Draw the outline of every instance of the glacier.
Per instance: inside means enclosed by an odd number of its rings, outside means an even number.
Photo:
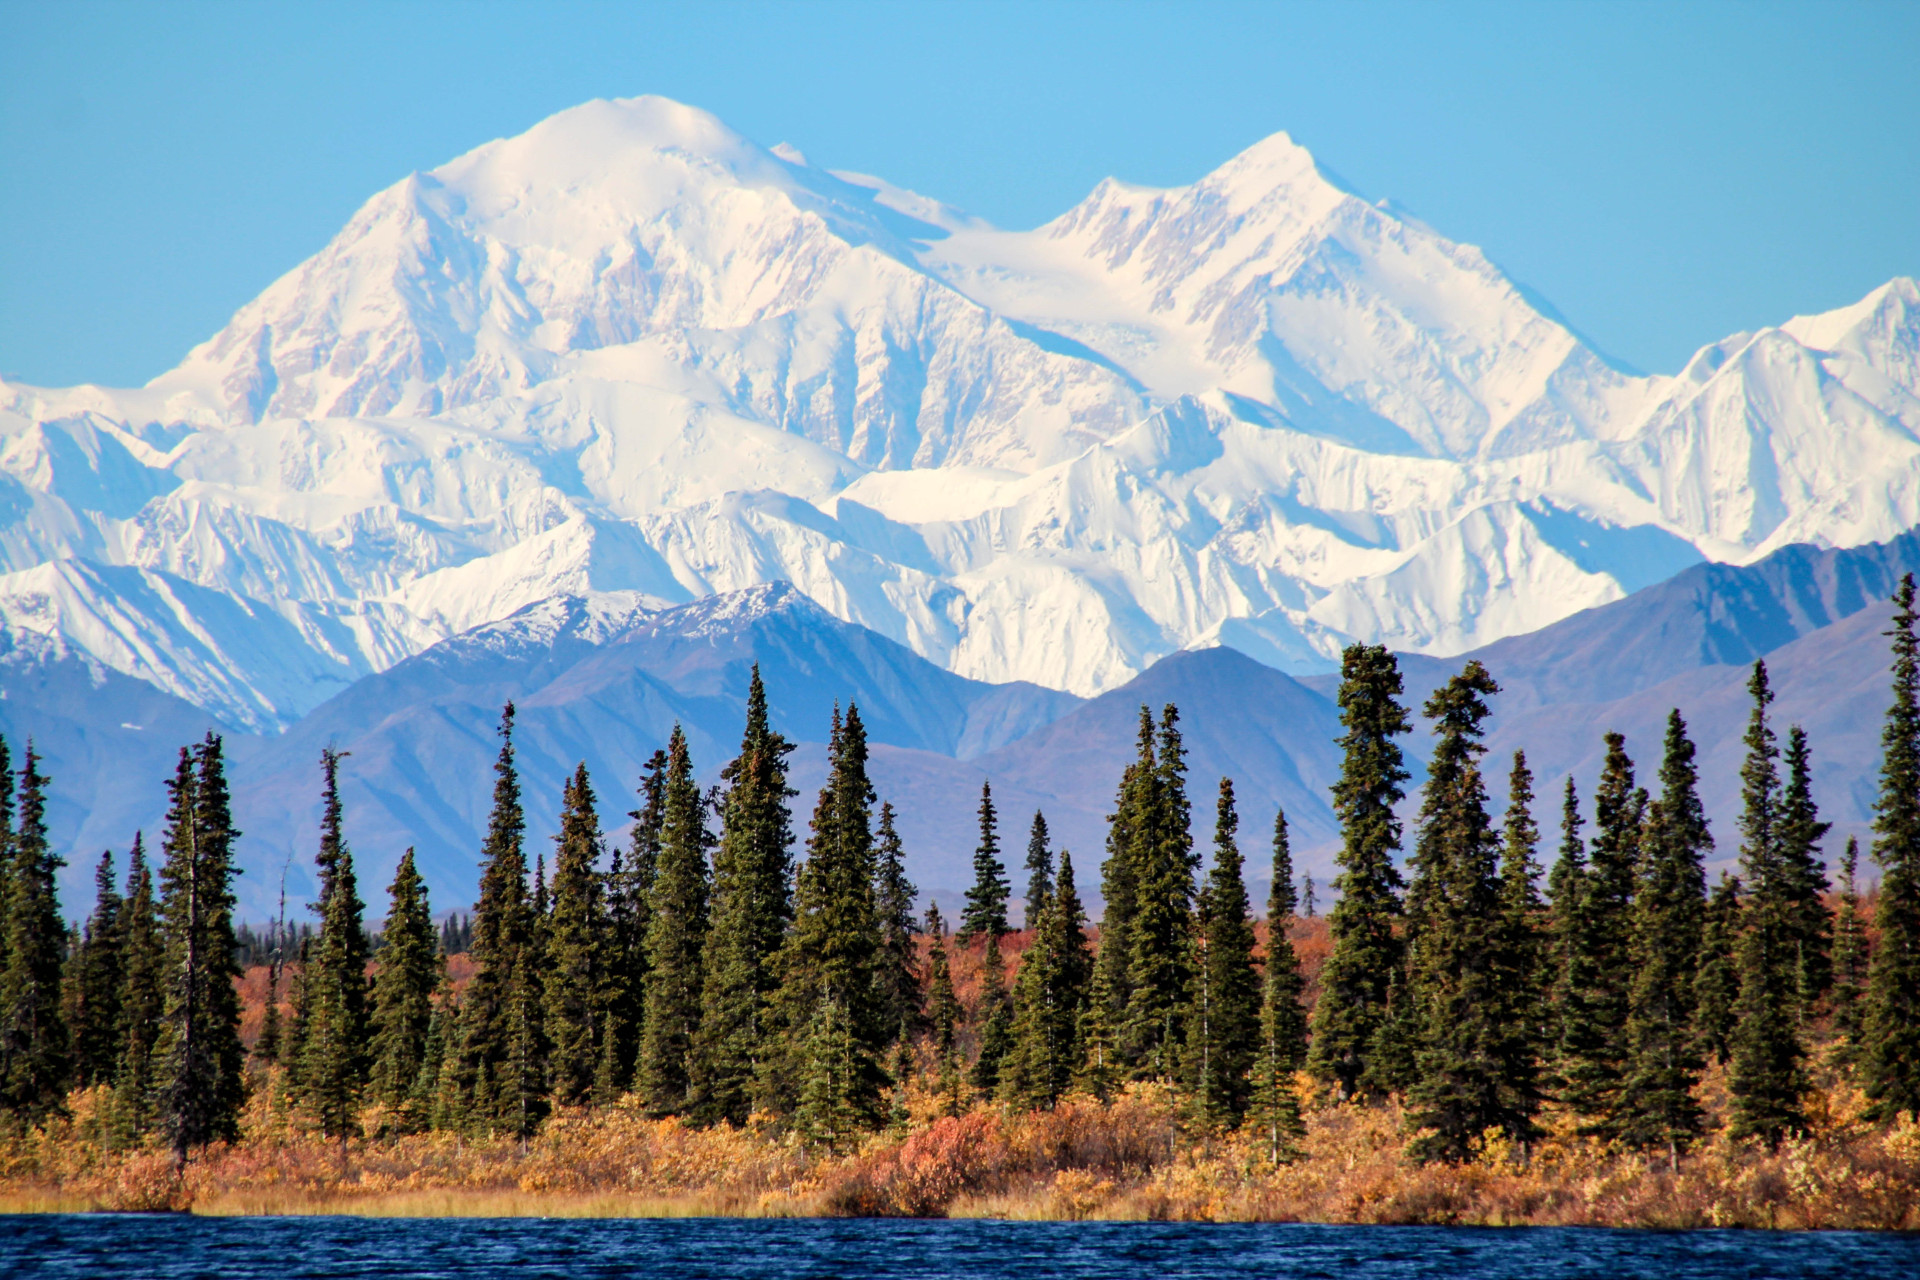
[[[12,652],[134,678],[245,733],[278,734],[342,691],[444,641],[559,596],[619,599],[655,610],[778,581],[962,678],[1100,695],[1179,650],[1224,644],[1295,675],[1324,672],[1353,639],[1443,657],[1530,632],[1706,561],[1747,565],[1785,546],[1858,547],[1920,525],[1920,284],[1896,278],[1847,308],[1712,342],[1672,377],[1625,373],[1540,309],[1480,251],[1343,188],[1283,133],[1264,140],[1190,186],[1159,191],[1108,180],[1048,225],[1009,232],[875,177],[812,168],[798,150],[756,146],[705,112],[659,98],[590,102],[377,193],[319,253],[276,281],[173,369],[142,388],[0,386],[0,629]]]

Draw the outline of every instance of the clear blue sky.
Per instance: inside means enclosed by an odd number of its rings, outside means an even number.
[[[1847,303],[1894,274],[1920,274],[1920,3],[1281,4],[899,3],[530,5],[497,3],[153,4],[0,0],[0,372],[41,384],[141,382],[165,369],[274,278],[314,251],[378,188],[587,98],[657,92],[709,109],[758,142],[792,141],[817,164],[873,172],[1011,227],[1036,225],[1067,208],[1104,175],[1160,186],[1191,181],[1259,137],[1284,128],[1363,195],[1392,198],[1449,236],[1479,245],[1613,355],[1646,369],[1673,371],[1695,347],[1728,333]]]

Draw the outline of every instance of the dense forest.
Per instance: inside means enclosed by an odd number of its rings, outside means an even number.
[[[956,1117],[988,1101],[1029,1113],[1151,1081],[1177,1099],[1183,1132],[1251,1136],[1275,1165],[1295,1158],[1307,1107],[1402,1107],[1409,1157],[1458,1164],[1497,1140],[1525,1150],[1551,1111],[1595,1139],[1676,1162],[1708,1133],[1702,1075],[1724,1072],[1726,1136],[1771,1148],[1805,1129],[1815,1064],[1856,1082],[1877,1124],[1920,1111],[1920,674],[1913,577],[1894,596],[1892,686],[1871,851],[1879,886],[1863,897],[1853,840],[1830,875],[1805,733],[1773,724],[1767,666],[1753,665],[1737,842],[1739,873],[1708,886],[1703,865],[1717,846],[1697,796],[1696,748],[1676,710],[1651,771],[1612,732],[1587,804],[1569,779],[1545,838],[1525,754],[1505,763],[1505,811],[1493,803],[1482,737],[1500,687],[1473,661],[1418,708],[1435,739],[1407,849],[1399,812],[1412,780],[1400,741],[1416,727],[1392,653],[1356,644],[1342,658],[1339,876],[1313,1002],[1287,927],[1302,909],[1283,812],[1244,831],[1231,779],[1218,779],[1204,859],[1176,707],[1140,711],[1136,757],[1119,780],[1099,875],[1104,917],[1091,928],[1076,863],[1033,814],[1022,858],[1024,917],[1015,931],[1008,857],[990,785],[981,788],[974,882],[951,932],[936,907],[918,915],[892,807],[875,794],[859,708],[834,713],[827,780],[799,837],[787,757],[756,667],[739,751],[707,790],[678,730],[644,768],[625,841],[611,842],[585,766],[570,777],[552,850],[528,853],[510,702],[501,715],[478,903],[438,925],[410,851],[399,863],[383,918],[370,919],[344,831],[337,752],[319,760],[322,818],[312,922],[241,930],[234,920],[235,831],[218,736],[181,749],[157,850],[135,837],[124,872],[102,856],[93,911],[77,928],[62,919],[44,810],[50,783],[29,741],[17,767],[0,741],[0,1100],[16,1134],[49,1125],[91,1089],[93,1136],[112,1149],[160,1148],[183,1164],[201,1147],[235,1138],[251,1098],[333,1140],[428,1132],[527,1139],[558,1115],[621,1107],[700,1128],[757,1126],[831,1153],[907,1123],[907,1091],[931,1092]],[[250,1047],[241,1037],[242,965],[267,966],[265,1013]],[[1264,926],[1248,898],[1245,844],[1272,862]],[[955,978],[961,959],[977,977],[964,1001]]]

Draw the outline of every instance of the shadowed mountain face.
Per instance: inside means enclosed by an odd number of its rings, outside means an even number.
[[[981,782],[992,781],[1010,871],[1019,863],[1034,810],[1041,810],[1091,888],[1105,853],[1106,815],[1134,746],[1140,708],[1179,707],[1199,849],[1210,847],[1213,794],[1222,775],[1235,780],[1251,877],[1260,880],[1274,808],[1287,808],[1302,868],[1328,880],[1338,836],[1329,805],[1339,730],[1332,677],[1293,678],[1226,647],[1175,653],[1121,687],[1089,700],[1031,685],[991,685],[961,678],[775,584],[668,609],[632,592],[553,598],[439,645],[351,687],[274,739],[228,732],[186,703],[73,655],[19,648],[1,656],[0,728],[17,747],[31,731],[55,779],[54,832],[70,852],[64,891],[76,914],[99,846],[125,847],[135,826],[157,827],[174,750],[210,729],[227,732],[244,855],[243,912],[270,912],[284,866],[291,900],[305,902],[317,821],[317,755],[329,743],[351,752],[343,771],[349,830],[369,892],[385,885],[402,850],[412,845],[440,907],[465,906],[474,894],[501,704],[514,699],[532,854],[545,850],[564,777],[585,760],[596,782],[604,826],[623,833],[641,763],[682,724],[703,777],[711,783],[737,746],[751,664],[761,664],[777,727],[800,745],[793,758],[795,828],[803,843],[833,708],[858,703],[870,734],[877,791],[896,806],[913,876],[925,892],[951,902],[968,884]],[[1737,776],[1750,661],[1765,655],[1774,674],[1778,728],[1802,722],[1813,738],[1818,802],[1837,826],[1829,851],[1869,823],[1887,684],[1886,599],[1899,573],[1920,567],[1920,535],[1845,551],[1792,547],[1744,570],[1702,565],[1626,599],[1452,660],[1402,655],[1411,708],[1473,656],[1500,680],[1486,766],[1497,805],[1512,750],[1524,747],[1534,765],[1542,825],[1568,772],[1590,794],[1605,729],[1626,733],[1644,783],[1654,779],[1667,709],[1679,706],[1701,748],[1703,791],[1725,861],[1736,857]],[[1404,741],[1416,779],[1430,740],[1423,721]]]

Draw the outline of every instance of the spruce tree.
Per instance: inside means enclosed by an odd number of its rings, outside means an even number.
[[[1642,839],[1642,861],[1634,900],[1631,956],[1633,971],[1627,1032],[1629,1058],[1616,1112],[1615,1130],[1631,1145],[1666,1150],[1672,1163],[1700,1132],[1704,1116],[1692,1093],[1703,1066],[1694,1025],[1695,983],[1701,960],[1706,911],[1705,855],[1714,845],[1698,795],[1695,750],[1678,709],[1670,711],[1661,774],[1662,794],[1649,808]]]
[[[1397,700],[1403,688],[1395,657],[1383,646],[1353,645],[1345,650],[1338,701],[1344,733],[1338,743],[1343,753],[1341,775],[1334,788],[1334,808],[1342,829],[1340,897],[1329,916],[1331,951],[1321,974],[1321,991],[1314,1014],[1307,1068],[1344,1099],[1383,1092],[1370,1061],[1372,1046],[1388,1015],[1388,986],[1402,962],[1401,941],[1394,930],[1400,915],[1399,891],[1403,883],[1393,860],[1402,832],[1393,808],[1405,797],[1402,785],[1408,777],[1396,736],[1409,731],[1407,714]]]
[[[1914,575],[1904,574],[1893,598],[1895,610],[1888,635],[1892,641],[1893,700],[1883,726],[1880,792],[1875,807],[1873,856],[1882,873],[1876,916],[1878,939],[1869,967],[1859,1062],[1861,1083],[1877,1119],[1890,1120],[1902,1112],[1920,1115],[1920,1018],[1914,1014],[1920,999],[1920,642],[1917,638]]]
[[[1542,1061],[1550,1064],[1550,1080],[1557,1089],[1564,1084],[1560,1069],[1591,1036],[1586,1000],[1592,961],[1586,950],[1586,930],[1583,902],[1587,881],[1586,845],[1580,833],[1584,823],[1574,778],[1569,774],[1564,785],[1561,822],[1561,840],[1548,881],[1547,983],[1546,1054]]]
[[[1832,981],[1832,920],[1824,898],[1830,886],[1820,845],[1833,824],[1821,821],[1811,793],[1810,749],[1804,728],[1790,725],[1784,757],[1788,776],[1782,791],[1777,822],[1782,890],[1794,960],[1797,1012],[1803,1024],[1811,1019],[1815,1006],[1824,997]]]
[[[1608,732],[1600,782],[1594,793],[1595,829],[1568,948],[1562,995],[1562,1037],[1559,1049],[1560,1099],[1585,1120],[1588,1132],[1609,1134],[1627,1061],[1626,1029],[1631,979],[1632,900],[1639,857],[1639,836],[1647,801],[1646,792],[1635,787],[1633,762],[1626,754],[1623,734]]]
[[[525,1053],[517,1060],[520,1070],[511,1069],[517,1031],[524,1038],[533,1033],[527,1017],[538,979],[531,969],[535,922],[527,888],[524,849],[525,822],[512,737],[515,709],[511,701],[504,706],[498,734],[502,743],[496,760],[493,804],[482,848],[479,898],[474,908],[469,955],[476,968],[462,999],[458,1053],[453,1054],[445,1085],[458,1097],[448,1105],[477,1129],[517,1131],[538,1115],[537,1099],[545,1094],[526,1074]]]
[[[1049,869],[1047,894],[1017,984],[1010,1071],[1002,1070],[1002,1092],[1026,1107],[1051,1107],[1069,1089],[1082,1058],[1079,1036],[1081,1020],[1090,996],[1093,958],[1085,931],[1085,913],[1077,891],[1070,853],[1061,850],[1057,876]]]
[[[1521,1060],[1509,1065],[1535,1096],[1540,1091],[1542,1066],[1552,1051],[1553,1039],[1548,992],[1551,986],[1550,919],[1539,892],[1538,827],[1533,815],[1533,777],[1523,751],[1515,751],[1508,783],[1509,806],[1504,817],[1500,877],[1500,916],[1508,973],[1501,978],[1501,986],[1509,992],[1524,1036],[1515,1048]]]
[[[1734,958],[1740,981],[1729,1080],[1732,1101],[1729,1134],[1736,1138],[1757,1138],[1771,1145],[1805,1125],[1802,1099],[1809,1087],[1797,1022],[1800,952],[1791,873],[1784,855],[1777,741],[1766,717],[1772,694],[1764,661],[1756,661],[1748,687],[1754,705],[1745,739],[1747,754],[1742,770],[1742,867],[1748,892]]]
[[[869,778],[867,736],[856,706],[850,704],[843,723],[836,714],[830,734],[828,775],[812,819],[806,861],[797,878],[795,919],[782,955],[784,1023],[789,1048],[769,1079],[768,1096],[789,1101],[798,1130],[810,1140],[837,1146],[853,1132],[876,1127],[886,1119],[883,1095],[889,1083],[882,1062],[883,1050],[897,1028],[889,1027],[875,977],[881,938],[873,891],[875,861],[871,822],[874,794]]]
[[[999,938],[1010,930],[1006,910],[1010,892],[1005,868],[1000,859],[996,815],[989,782],[983,782],[978,817],[980,834],[974,857],[975,881],[966,896],[966,904],[955,939],[959,945],[966,946],[979,937]]]
[[[715,844],[705,821],[705,800],[697,784],[686,737],[677,723],[670,738],[659,862],[653,886],[647,950],[648,976],[645,1013],[636,1086],[649,1111],[659,1117],[685,1111],[689,1101],[691,1057],[699,1027],[703,986],[702,953],[707,937],[709,898],[708,850]]]
[[[130,854],[120,938],[124,977],[121,998],[121,1042],[114,1074],[113,1131],[115,1146],[137,1145],[153,1128],[154,1049],[164,1001],[165,950],[159,927],[152,875],[146,863],[142,836],[137,832]]]
[[[4,907],[4,956],[0,958],[0,1103],[22,1125],[36,1125],[62,1110],[71,1057],[68,1030],[62,1016],[62,972],[67,940],[57,901],[56,873],[64,863],[51,848],[46,827],[45,794],[49,779],[39,772],[40,759],[29,739],[19,775],[18,820],[9,842]]]
[[[1458,1161],[1470,1156],[1483,1133],[1494,1128],[1519,1141],[1531,1135],[1537,1102],[1527,1027],[1530,1000],[1518,980],[1523,965],[1503,920],[1499,844],[1489,813],[1480,765],[1488,698],[1499,686],[1476,659],[1431,696],[1423,709],[1438,735],[1423,796],[1416,856],[1421,927],[1414,936],[1410,987],[1419,1024],[1409,1122],[1422,1132],[1409,1149],[1416,1159]]]
[[[1002,1068],[1013,1047],[1013,1012],[1006,977],[1005,963],[999,936],[988,932],[983,955],[980,994],[973,1013],[973,1021],[977,1029],[978,1047],[970,1078],[975,1089],[990,1097],[997,1091],[1001,1082]]]
[[[1739,977],[1735,954],[1742,927],[1741,880],[1723,873],[1708,899],[1702,936],[1700,961],[1694,982],[1694,1028],[1698,1049],[1703,1058],[1723,1064],[1730,1060],[1739,994]]]
[[[1146,705],[1141,706],[1137,738],[1137,758],[1124,771],[1113,812],[1108,816],[1107,853],[1102,870],[1103,913],[1096,964],[1099,971],[1095,997],[1102,1003],[1089,1029],[1098,1033],[1087,1041],[1105,1070],[1119,1068],[1117,1033],[1124,1022],[1131,989],[1132,922],[1136,907],[1138,873],[1135,866],[1137,832],[1150,825],[1157,808],[1158,775],[1153,718]]]
[[[877,833],[877,856],[875,896],[881,936],[875,977],[884,1021],[892,1030],[892,1037],[904,1043],[922,1025],[921,986],[914,935],[913,908],[917,890],[905,874],[902,843],[895,826],[895,813],[890,803],[882,803]]]
[[[1030,830],[1026,859],[1026,869],[1028,873],[1024,926],[1028,931],[1038,928],[1048,895],[1052,890],[1052,855],[1049,843],[1048,827],[1043,812],[1036,810]]]
[[[106,851],[97,865],[95,880],[95,906],[68,961],[63,1013],[72,1046],[72,1084],[83,1088],[112,1083],[116,1071],[123,1032],[121,1006],[124,979],[122,957],[122,899],[117,885],[112,852]]]
[[[935,1071],[940,1093],[947,1099],[949,1114],[958,1114],[961,1107],[961,1077],[956,1033],[962,1012],[952,980],[945,925],[936,903],[929,903],[923,928],[929,940],[928,1016],[931,1043],[935,1058]]]
[[[1857,884],[1858,840],[1849,836],[1842,858],[1840,892],[1833,928],[1832,983],[1833,1030],[1836,1042],[1834,1049],[1836,1059],[1847,1064],[1856,1062],[1862,1034],[1863,1006],[1868,969],[1868,952]]]
[[[645,763],[639,787],[642,807],[628,814],[634,821],[629,849],[616,851],[607,876],[606,892],[608,933],[606,967],[608,988],[601,1035],[601,1060],[596,1070],[595,1095],[601,1105],[610,1105],[632,1086],[644,1016],[646,973],[646,940],[650,922],[650,905],[664,817],[667,754],[657,749]]]
[[[238,1034],[240,1006],[233,980],[238,975],[232,919],[233,843],[240,833],[232,826],[221,739],[211,733],[195,750],[183,750],[172,784],[161,884],[160,914],[165,942],[164,995],[160,1031],[154,1050],[156,1093],[160,1127],[179,1164],[190,1150],[237,1135],[242,1092],[243,1053]]]
[[[338,785],[339,754],[330,748],[322,750],[323,802],[320,846],[316,861],[320,900],[312,906],[321,919],[306,974],[305,1036],[299,1076],[301,1102],[312,1111],[324,1135],[343,1139],[359,1129],[356,1118],[370,1066],[366,968],[368,960],[363,915],[351,853],[343,835],[343,814]]]
[[[599,1038],[603,1030],[609,983],[605,962],[607,932],[598,863],[602,845],[596,802],[587,770],[582,761],[565,787],[552,883],[544,987],[543,1027],[550,1047],[547,1068],[549,1087],[555,1105],[580,1105],[589,1100],[602,1054]]]
[[[1276,813],[1273,837],[1273,874],[1267,913],[1268,931],[1262,979],[1259,1036],[1251,1080],[1250,1119],[1267,1145],[1269,1162],[1277,1164],[1290,1156],[1306,1132],[1293,1077],[1306,1057],[1306,1019],[1301,1000],[1305,982],[1288,931],[1298,904],[1293,887],[1289,832],[1284,809]]]
[[[764,686],[756,664],[749,686],[746,724],[738,757],[723,769],[722,834],[713,862],[712,926],[707,935],[700,1035],[696,1056],[696,1113],[702,1120],[744,1124],[752,1111],[773,1033],[770,1012],[777,982],[776,959],[792,917],[792,820],[788,801],[796,794],[787,784],[787,758],[794,747],[770,727]]]
[[[402,855],[389,891],[391,905],[385,921],[372,995],[371,1089],[372,1097],[401,1114],[403,1127],[416,1130],[426,1124],[428,1099],[418,1095],[419,1077],[428,1060],[428,1039],[434,1028],[433,994],[444,966],[437,952],[427,889],[416,869],[413,848]]]
[[[1152,801],[1134,830],[1135,905],[1129,928],[1129,996],[1123,1033],[1123,1050],[1137,1078],[1177,1079],[1196,972],[1192,945],[1195,857],[1185,785],[1186,762],[1175,705],[1167,704],[1161,714]]]
[[[1261,993],[1252,955],[1255,941],[1237,839],[1238,819],[1231,780],[1221,778],[1216,809],[1213,864],[1197,901],[1195,939],[1199,949],[1189,1025],[1188,1074],[1196,1111],[1203,1126],[1214,1130],[1236,1127],[1248,1109],[1252,1084],[1250,1077],[1259,1042]]]

